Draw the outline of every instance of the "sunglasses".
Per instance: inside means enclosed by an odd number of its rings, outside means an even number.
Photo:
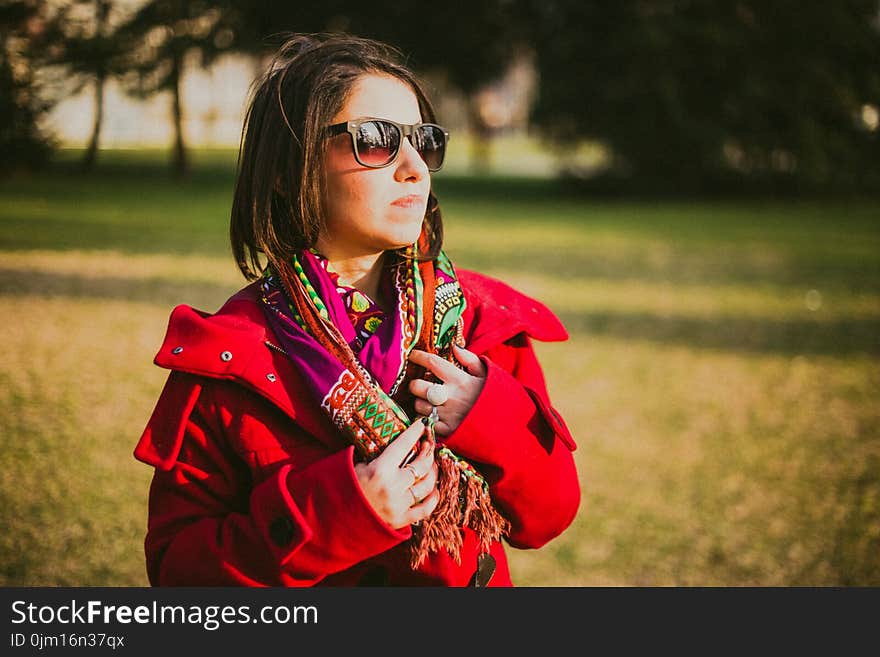
[[[431,172],[436,171],[442,167],[450,134],[441,126],[431,123],[419,123],[411,125],[400,124],[386,119],[360,118],[328,126],[326,135],[330,137],[345,133],[350,134],[356,161],[363,166],[371,168],[380,168],[392,164],[398,157],[404,137],[409,137],[411,143]]]

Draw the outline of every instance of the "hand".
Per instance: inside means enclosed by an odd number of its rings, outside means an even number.
[[[416,412],[422,415],[430,415],[433,406],[428,400],[428,391],[432,386],[443,385],[448,399],[437,407],[439,419],[435,426],[435,431],[438,435],[445,436],[456,430],[477,400],[485,382],[486,367],[476,355],[465,349],[455,345],[452,352],[455,357],[467,370],[463,371],[442,357],[419,350],[412,350],[410,360],[432,372],[443,383],[439,384],[416,378],[409,383],[409,390],[416,396],[415,407]]]
[[[388,524],[396,530],[427,518],[435,509],[439,500],[439,493],[436,487],[438,467],[434,461],[434,442],[423,440],[414,459],[401,467],[423,434],[425,426],[421,421],[416,421],[404,431],[376,458],[368,463],[359,463],[354,466],[358,481],[365,496],[376,513]]]

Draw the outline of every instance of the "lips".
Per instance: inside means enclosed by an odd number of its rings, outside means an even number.
[[[405,208],[414,207],[424,203],[424,197],[417,194],[412,194],[402,197],[401,197],[392,202],[393,206]]]

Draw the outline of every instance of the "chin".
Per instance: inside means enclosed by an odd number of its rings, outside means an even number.
[[[385,249],[395,249],[404,247],[412,244],[417,241],[421,232],[422,222],[421,217],[418,222],[407,226],[402,226],[387,235],[389,243],[394,245]]]

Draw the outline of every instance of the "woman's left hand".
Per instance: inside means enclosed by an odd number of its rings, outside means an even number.
[[[453,345],[453,354],[466,371],[462,371],[453,364],[440,356],[419,350],[413,350],[410,355],[410,361],[425,368],[436,376],[442,383],[431,382],[421,379],[415,379],[410,382],[409,389],[416,397],[415,410],[421,415],[430,415],[432,408],[436,405],[439,418],[434,428],[438,435],[445,436],[455,431],[475,403],[485,383],[486,367],[476,355],[463,348]],[[429,401],[429,390],[436,386],[441,389],[430,393],[435,400],[444,396],[446,400],[440,404],[433,404]]]

